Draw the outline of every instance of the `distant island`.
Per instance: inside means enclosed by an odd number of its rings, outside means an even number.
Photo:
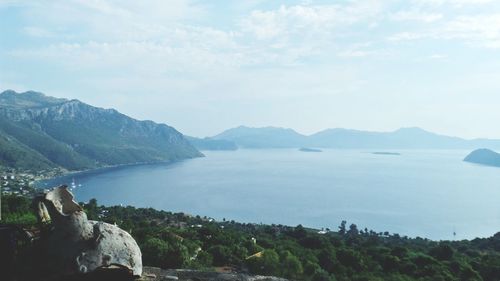
[[[402,154],[395,152],[372,152],[372,154],[379,155],[391,155],[398,156]]]
[[[304,152],[322,152],[322,150],[318,149],[303,147],[299,149],[299,151]]]
[[[500,167],[500,154],[493,151],[489,149],[477,149],[470,153],[464,160],[466,162],[474,163],[484,165],[498,167]]]
[[[201,150],[205,150],[228,151],[233,151],[238,149],[238,147],[233,141],[221,139],[215,139],[208,137],[202,138],[198,138],[189,136],[185,136],[187,139],[196,149]]]
[[[225,131],[209,138],[213,140],[224,140],[233,142],[238,148],[250,148],[254,149],[265,148],[292,148],[297,149],[303,147],[328,148],[341,149],[364,149],[375,150],[422,149],[474,149],[478,147],[487,147],[500,150],[500,140],[490,139],[464,139],[456,137],[442,135],[427,131],[417,127],[403,128],[390,132],[376,132],[337,128],[328,129],[309,135],[303,135],[289,128],[271,127],[267,127],[255,128],[243,126],[239,126]]]

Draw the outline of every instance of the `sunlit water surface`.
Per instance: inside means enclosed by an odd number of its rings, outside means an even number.
[[[336,229],[343,219],[359,227],[411,236],[419,236],[434,239],[458,239],[490,236],[500,230],[500,169],[462,162],[468,151],[405,151],[399,150],[401,155],[375,155],[369,151],[347,150],[325,150],[320,153],[310,153],[289,149],[265,150],[242,150],[227,152],[204,151],[206,157],[170,164],[140,165],[96,171],[55,179],[47,184],[52,186],[61,183],[71,184],[73,177],[77,187],[73,191],[78,201],[86,201],[95,197],[100,204],[109,205],[119,204],[153,208],[243,222],[284,224]]]

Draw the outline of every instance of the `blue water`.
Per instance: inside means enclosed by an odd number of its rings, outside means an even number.
[[[343,219],[360,227],[414,237],[418,236],[434,239],[467,239],[490,236],[500,230],[500,169],[462,162],[468,151],[410,151],[398,150],[402,155],[374,155],[368,151],[346,150],[325,150],[321,153],[310,153],[289,149],[271,150],[242,150],[227,152],[204,152],[206,157],[169,164],[133,166],[91,172],[53,180],[49,185],[75,182],[82,185],[73,191],[78,201],[86,201],[95,197],[100,204],[111,205],[120,204],[154,208],[244,222],[284,224],[336,229]]]

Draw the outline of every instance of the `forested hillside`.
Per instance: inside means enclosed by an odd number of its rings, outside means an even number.
[[[381,281],[386,280],[400,281],[419,280],[423,281],[450,280],[500,281],[500,232],[489,238],[459,241],[444,241],[440,242],[419,238],[410,238],[398,235],[357,228],[354,224],[341,223],[338,229],[320,231],[299,226],[293,227],[277,225],[244,224],[231,221],[216,222],[211,219],[148,209],[115,206],[111,207],[99,206],[94,199],[83,205],[90,218],[118,224],[122,228],[130,232],[138,242],[142,250],[144,265],[168,268],[193,268],[209,270],[222,266],[229,266],[238,271],[247,271],[257,274],[281,276],[294,280],[330,281],[335,280]],[[6,197],[2,208],[6,221],[28,226],[35,224],[35,217],[31,211],[29,199],[21,197]]]
[[[17,93],[13,91],[6,91],[0,94],[0,140],[3,144],[0,150],[0,165],[27,169],[38,168],[61,167],[70,170],[80,170],[104,166],[146,162],[167,161],[172,161],[201,156],[199,152],[187,141],[183,135],[173,128],[164,124],[158,124],[151,121],[139,121],[122,114],[113,109],[104,109],[91,106],[77,100],[71,100],[52,98],[36,92]]]

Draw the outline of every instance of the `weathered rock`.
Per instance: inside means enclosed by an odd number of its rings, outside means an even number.
[[[144,272],[143,276],[139,281],[164,281],[168,280],[191,281],[263,281],[289,281],[286,279],[269,276],[260,276],[250,275],[242,273],[224,273],[205,271],[172,269],[170,270],[164,270],[159,268],[151,267],[144,267]]]
[[[73,196],[64,186],[55,189],[36,199],[37,213],[40,221],[46,224],[50,222],[52,227],[48,233],[45,241],[49,262],[48,266],[56,275],[69,275],[90,273],[107,269],[123,269],[136,277],[142,275],[142,265],[141,252],[135,240],[126,232],[116,226],[107,223],[88,220],[84,210],[73,200]]]

